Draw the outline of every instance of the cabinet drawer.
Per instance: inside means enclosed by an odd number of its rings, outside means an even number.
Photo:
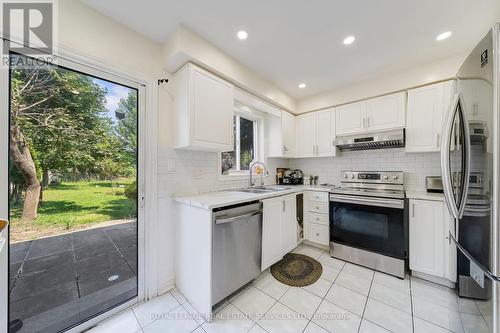
[[[315,223],[325,225],[329,225],[329,216],[325,214],[313,213],[311,212],[309,215],[308,221],[311,223]]]
[[[328,214],[328,211],[329,207],[328,202],[315,202],[311,201],[309,204],[309,206],[308,210],[311,212],[324,214]]]
[[[322,225],[314,223],[310,223],[309,226],[309,241],[314,242],[319,244],[328,245],[329,243],[329,227],[325,225]]]
[[[321,202],[328,203],[329,199],[329,193],[327,192],[310,192],[309,199],[311,201],[317,202]]]

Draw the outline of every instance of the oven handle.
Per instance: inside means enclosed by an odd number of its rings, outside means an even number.
[[[375,198],[366,198],[354,196],[330,194],[330,201],[336,202],[356,204],[372,206],[384,207],[400,209],[404,209],[404,200],[391,199]]]

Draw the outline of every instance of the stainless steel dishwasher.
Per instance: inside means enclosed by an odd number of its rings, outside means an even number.
[[[246,284],[255,278],[260,274],[261,270],[262,228],[262,203],[257,202],[242,204],[213,210],[213,243],[212,250],[213,254],[212,275],[212,305],[215,305]]]

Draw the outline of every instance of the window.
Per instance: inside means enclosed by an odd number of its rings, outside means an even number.
[[[258,134],[259,120],[256,118],[238,113],[236,113],[234,119],[234,150],[229,152],[221,152],[221,175],[232,175],[247,174],[251,163],[259,158],[258,145]]]

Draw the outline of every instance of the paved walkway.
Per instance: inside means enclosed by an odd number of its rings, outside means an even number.
[[[137,294],[137,228],[135,222],[120,224],[25,242],[10,245],[10,300],[9,320],[22,319],[25,324],[20,332],[51,332],[58,331],[106,310],[116,304],[126,301]]]

